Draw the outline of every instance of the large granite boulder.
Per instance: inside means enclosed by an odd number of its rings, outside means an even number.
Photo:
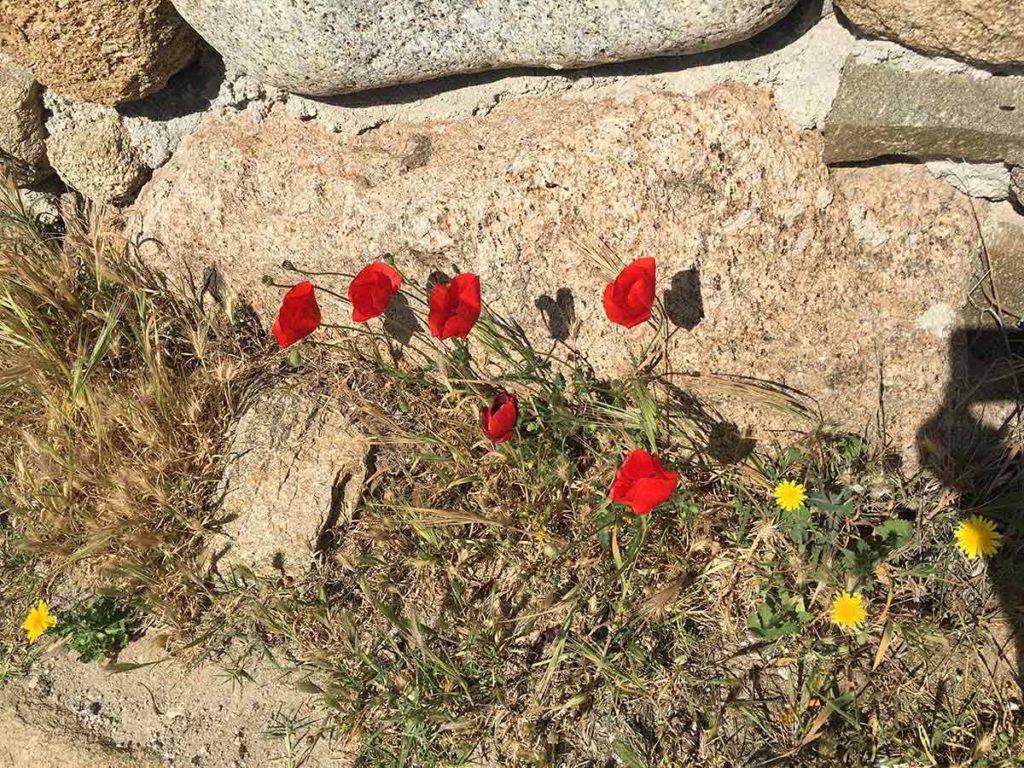
[[[11,174],[19,184],[32,184],[50,174],[46,153],[42,88],[28,71],[16,64],[7,57],[0,54],[0,168]]]
[[[107,104],[139,99],[162,89],[169,78],[192,59],[197,41],[196,35],[182,20],[168,0],[75,0],[69,3],[50,0],[0,0],[0,50],[31,70],[40,82],[66,96]]]
[[[949,332],[980,246],[969,200],[919,166],[829,169],[822,163],[820,136],[800,132],[774,107],[768,94],[740,86],[721,86],[695,97],[645,96],[632,101],[507,100],[485,117],[452,122],[387,125],[358,137],[341,137],[276,109],[259,126],[246,119],[208,119],[143,190],[136,205],[142,236],[156,240],[144,252],[173,275],[200,274],[212,264],[241,299],[252,302],[270,327],[283,290],[263,283],[264,274],[283,282],[298,280],[279,267],[285,258],[311,270],[348,271],[392,253],[406,274],[423,282],[433,271],[469,270],[480,274],[486,299],[495,310],[519,321],[540,350],[577,328],[573,341],[602,373],[623,373],[650,338],[649,328],[624,329],[607,322],[600,302],[606,278],[593,256],[657,257],[659,289],[676,327],[668,361],[687,387],[723,404],[748,377],[782,383],[815,398],[825,421],[859,432],[882,424],[903,450],[911,447],[916,429],[938,404],[951,370]],[[741,427],[790,425],[755,395],[730,412]],[[325,321],[345,323],[349,309],[324,296]],[[324,283],[344,292],[343,280]]]
[[[320,0],[284,3],[277,0],[173,0],[181,13],[224,58],[265,82],[301,94],[324,96],[463,73],[512,67],[570,68],[639,58],[706,51],[746,39],[784,17],[797,0],[580,0],[506,0],[484,3],[467,0],[445,0],[428,4],[413,0]]]
[[[992,64],[1024,64],[1024,13],[1019,0],[836,0],[836,4],[854,24],[870,34],[890,39],[925,53],[956,57],[976,62]]]

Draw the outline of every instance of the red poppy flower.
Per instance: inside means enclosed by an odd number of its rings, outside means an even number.
[[[402,283],[400,274],[390,265],[378,262],[370,264],[362,269],[351,282],[348,291],[348,296],[353,308],[353,322],[364,322],[385,313],[394,294],[400,290]]]
[[[479,277],[471,273],[458,274],[450,283],[436,285],[432,288],[429,299],[428,323],[432,335],[440,339],[445,339],[450,337],[465,338],[479,317],[481,310],[480,287]]]
[[[655,507],[670,498],[675,491],[678,483],[678,473],[664,470],[657,456],[653,456],[642,449],[636,449],[629,454],[619,469],[611,488],[610,497],[613,502],[618,502],[630,506],[637,515],[646,515]]]
[[[490,405],[481,409],[480,416],[481,426],[485,435],[496,445],[506,442],[512,438],[518,415],[518,403],[515,395],[507,392],[502,392],[494,397]]]
[[[603,299],[604,307],[609,320],[630,329],[650,318],[655,296],[655,258],[641,258],[633,262],[621,271],[614,281],[606,286]]]
[[[317,303],[313,284],[308,281],[303,281],[292,287],[285,295],[273,328],[273,334],[282,348],[286,348],[314,332],[319,327],[321,320],[320,310]]]

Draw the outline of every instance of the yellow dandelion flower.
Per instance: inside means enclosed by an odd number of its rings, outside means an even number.
[[[842,629],[856,629],[863,623],[867,616],[862,595],[858,592],[853,593],[847,592],[841,592],[836,595],[831,612],[831,621]]]
[[[969,559],[973,560],[982,557],[988,557],[994,555],[1000,547],[1002,542],[1002,535],[996,530],[995,525],[991,520],[978,516],[974,516],[961,522],[955,533],[957,545]]]
[[[778,506],[785,511],[794,511],[802,507],[806,499],[806,490],[803,484],[792,481],[783,481],[777,485],[774,491],[775,500]]]
[[[544,544],[548,542],[550,538],[546,525],[537,522],[535,534],[536,539],[539,543]]]
[[[31,608],[24,622],[23,627],[27,634],[27,638],[30,643],[34,642],[51,627],[55,626],[57,622],[55,617],[50,614],[48,607],[44,600],[40,600],[37,605]]]

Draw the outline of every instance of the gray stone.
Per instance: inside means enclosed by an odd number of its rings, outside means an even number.
[[[74,128],[49,137],[47,141],[48,156],[54,168],[65,183],[93,201],[118,205],[128,203],[148,177],[149,172],[116,115],[100,111],[93,120],[85,121]],[[97,105],[96,110],[104,110]]]
[[[1004,163],[970,163],[963,161],[940,160],[927,162],[926,166],[933,175],[946,181],[960,191],[971,196],[996,201],[1008,199],[1010,183],[1010,170]]]
[[[982,265],[982,273],[978,277],[971,295],[971,306],[977,315],[968,319],[974,323],[983,324],[992,318],[993,311],[1004,325],[1014,325],[1024,317],[1024,219],[1007,202],[995,207],[992,213],[982,223],[982,232],[985,244],[985,256]]]
[[[42,89],[29,72],[0,53],[0,166],[8,171],[20,185],[35,183],[51,174],[46,155]]]
[[[219,56],[211,51],[201,57],[197,65],[174,77],[165,90],[149,97],[114,107],[65,97],[48,90],[43,98],[48,115],[45,128],[50,140],[57,143],[85,134],[105,133],[117,137],[115,145],[124,156],[111,167],[80,157],[74,163],[75,168],[68,170],[70,159],[60,160],[68,175],[67,181],[91,189],[93,198],[97,189],[125,186],[110,178],[115,169],[128,169],[132,178],[138,178],[138,162],[143,167],[142,178],[148,171],[157,169],[169,160],[185,137],[197,129],[205,116],[213,113],[241,111],[255,104],[254,114],[265,111],[284,95],[235,73],[225,78],[224,68]],[[101,151],[108,160],[112,145],[108,142],[80,143],[79,152]],[[117,192],[118,203],[123,203],[132,196],[139,184],[133,183]],[[91,180],[83,176],[87,169],[95,170],[100,176]],[[108,194],[102,202],[112,202]]]
[[[1024,160],[1024,76],[979,78],[963,75],[910,70],[849,60],[844,68],[839,90],[825,124],[824,159],[829,163],[866,160],[887,155],[905,155],[923,158],[947,157],[980,162],[1004,161],[1015,165]]]
[[[310,0],[285,3],[275,0],[175,0],[175,5],[188,22],[228,60],[265,82],[299,94],[326,96],[455,74],[512,67],[570,68],[631,59],[708,51],[748,38],[784,17],[797,0],[591,0],[507,0],[485,3],[472,0]]]
[[[203,57],[200,64],[173,78],[166,89],[153,96],[115,108],[63,97],[51,91],[46,94],[45,100],[49,115],[45,127],[52,137],[82,129],[89,124],[103,117],[120,122],[129,138],[130,143],[146,167],[155,169],[167,161],[182,139],[196,129],[204,114],[217,107],[224,73],[218,59],[212,54]]]
[[[230,519],[223,530],[227,538],[214,543],[214,548],[225,551],[219,562],[221,573],[237,564],[258,573],[282,572],[298,577],[310,566],[318,542],[326,528],[349,519],[360,497],[365,476],[366,443],[348,418],[335,411],[331,403],[283,385],[258,395],[239,419],[232,433],[228,464],[222,481],[223,513]]]
[[[230,91],[222,97],[223,66],[212,52],[196,66],[172,79],[167,89],[153,96],[115,108],[94,103],[65,98],[52,91],[46,92],[44,100],[48,116],[45,127],[51,143],[59,145],[77,140],[77,150],[83,154],[75,158],[62,156],[60,162],[63,180],[88,196],[104,202],[126,202],[151,170],[166,163],[182,140],[197,128],[204,115],[219,108],[222,101],[230,104],[234,96]],[[83,153],[100,151],[103,162],[93,162]],[[112,151],[117,153],[116,162],[109,163]],[[82,141],[82,136],[94,136],[93,142]],[[124,172],[127,178],[120,180],[113,176]],[[98,175],[93,179],[86,175],[94,172]]]

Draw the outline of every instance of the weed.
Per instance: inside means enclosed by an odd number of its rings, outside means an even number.
[[[130,606],[119,605],[112,597],[102,596],[92,600],[76,610],[62,613],[60,621],[52,631],[55,636],[68,638],[68,644],[77,653],[79,660],[85,663],[113,658],[123,649],[140,626],[140,618]]]
[[[245,328],[231,328],[227,318],[203,308],[198,299],[173,298],[162,279],[139,262],[131,245],[99,211],[66,212],[66,233],[58,239],[40,231],[12,189],[0,196],[0,502],[3,546],[12,553],[14,563],[30,554],[33,567],[43,567],[52,581],[73,567],[80,586],[115,593],[158,614],[162,620],[184,627],[205,600],[194,558],[215,518],[211,492],[217,479],[220,443],[246,370],[250,342]],[[41,585],[24,570],[20,576],[5,568],[5,593],[11,597],[12,612],[20,612]]]

